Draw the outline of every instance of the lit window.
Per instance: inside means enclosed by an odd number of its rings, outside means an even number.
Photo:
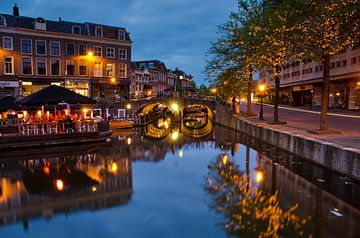
[[[102,77],[102,63],[100,62],[94,62],[94,77]]]
[[[44,58],[37,58],[37,74],[40,75],[46,75],[46,59]]]
[[[127,78],[127,64],[121,63],[119,65],[119,77],[122,78]]]
[[[118,35],[119,40],[125,40],[126,38],[126,34],[124,30],[119,30]]]
[[[13,39],[12,37],[4,36],[3,39],[3,48],[7,50],[13,50]]]
[[[21,53],[24,54],[32,54],[32,40],[30,39],[21,39]]]
[[[127,58],[127,50],[125,49],[119,49],[119,59],[124,60],[128,59]]]
[[[60,74],[60,60],[58,59],[51,59],[51,75],[59,76]]]
[[[98,37],[102,37],[103,35],[103,31],[101,27],[95,27],[95,36]]]
[[[13,75],[14,73],[14,58],[12,57],[4,57],[4,74],[7,75]]]
[[[115,76],[115,65],[110,63],[109,62],[106,66],[106,76],[113,77]]]
[[[115,49],[113,48],[106,48],[106,58],[113,59],[115,59]]]
[[[31,75],[32,73],[32,59],[29,57],[23,57],[22,60],[22,74],[27,75]]]
[[[101,57],[102,57],[102,47],[96,46],[94,48],[94,56]]]
[[[46,41],[41,40],[37,40],[36,43],[36,54],[39,55],[46,55]]]
[[[50,42],[50,55],[53,56],[60,56],[60,42],[52,42],[54,41]]]

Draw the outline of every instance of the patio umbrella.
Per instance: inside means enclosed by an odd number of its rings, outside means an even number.
[[[15,110],[15,111],[20,109],[18,105],[15,102],[16,100],[17,99],[11,96],[6,96],[8,97],[1,98],[0,101],[0,112],[5,112],[9,110]]]
[[[56,85],[52,85],[28,96],[17,100],[16,102],[20,105],[29,107],[32,106],[58,105],[59,103],[76,104],[94,104],[97,102],[89,98],[76,93],[68,89]]]

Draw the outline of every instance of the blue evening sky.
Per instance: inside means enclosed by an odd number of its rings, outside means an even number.
[[[236,10],[237,0],[101,0],[3,0],[1,4],[1,12],[11,14],[14,2],[20,6],[20,15],[32,17],[43,17],[47,19],[56,20],[60,17],[67,21],[90,22],[125,27],[131,34],[133,45],[132,60],[139,60],[158,59],[164,62],[168,67],[173,69],[177,67],[194,76],[195,81],[199,84],[203,82],[205,77],[202,73],[205,63],[205,55],[209,48],[211,42],[217,38],[217,26],[226,21],[231,11]]]

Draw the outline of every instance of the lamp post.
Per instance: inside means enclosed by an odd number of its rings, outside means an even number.
[[[259,86],[260,96],[260,109],[259,118],[260,120],[264,120],[263,113],[263,99],[266,87],[264,84],[260,84]]]
[[[213,95],[214,93],[215,99],[216,102],[216,97],[217,89],[215,88],[211,88],[211,90],[210,90]]]

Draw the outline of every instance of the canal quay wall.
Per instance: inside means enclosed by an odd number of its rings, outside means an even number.
[[[350,148],[304,135],[296,135],[288,131],[281,130],[276,128],[272,128],[264,123],[260,123],[254,122],[248,119],[232,113],[228,111],[220,104],[216,104],[215,109],[215,123],[235,130],[244,133],[261,141],[263,141],[276,147],[290,152],[296,155],[322,166],[328,169],[339,173],[360,181],[360,150],[354,148]]]

